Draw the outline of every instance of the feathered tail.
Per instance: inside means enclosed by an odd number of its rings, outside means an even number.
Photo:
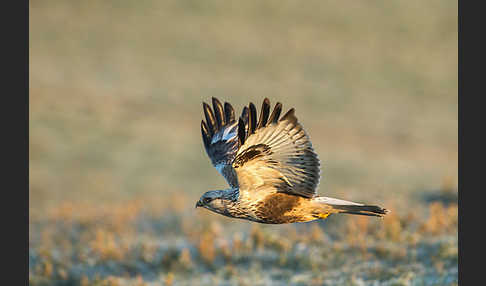
[[[331,213],[341,213],[372,216],[382,217],[390,211],[375,205],[366,205],[352,202],[333,198],[325,197],[317,197],[312,199],[316,202],[321,203],[331,207]]]

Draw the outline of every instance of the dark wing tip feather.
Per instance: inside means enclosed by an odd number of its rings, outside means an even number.
[[[211,136],[209,133],[208,127],[204,121],[205,120],[201,120],[201,131],[204,145],[206,149],[208,149],[210,144]]]
[[[247,123],[248,125],[249,119],[249,110],[247,106],[245,106],[242,111],[241,117],[245,125],[246,128]]]
[[[251,102],[250,101],[249,108],[249,119],[248,132],[248,136],[254,133],[256,129],[256,123],[257,125],[256,117],[257,113],[255,105]]]
[[[269,120],[270,124],[277,123],[279,119],[280,114],[282,109],[282,104],[279,102],[277,102],[271,115],[270,116]]]
[[[216,124],[213,112],[212,112],[211,108],[207,103],[203,102],[203,108],[205,116],[208,129],[210,135],[212,136],[217,130],[215,130]]]
[[[225,125],[225,117],[223,107],[221,103],[217,98],[213,97],[212,96],[212,101],[214,112],[215,117],[216,119],[218,130],[222,128],[221,127]]]
[[[235,119],[235,113],[233,108],[230,103],[226,102],[225,101],[224,106],[225,118],[227,123],[230,123],[234,121]]]
[[[266,126],[269,117],[270,107],[270,102],[268,98],[265,98],[262,104],[262,107],[258,123],[256,129],[259,129]]]

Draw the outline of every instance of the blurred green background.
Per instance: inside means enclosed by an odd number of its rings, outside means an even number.
[[[203,212],[190,210],[201,194],[207,190],[226,188],[225,181],[210,164],[203,147],[200,135],[200,122],[203,117],[201,101],[210,102],[212,96],[231,103],[238,113],[251,101],[259,107],[266,96],[273,103],[283,102],[284,111],[294,106],[297,116],[310,136],[323,165],[319,194],[391,207],[397,214],[426,211],[428,206],[425,198],[445,188],[457,191],[458,155],[457,1],[230,1],[33,1],[29,2],[30,116],[29,171],[30,218],[42,220],[45,213],[66,202],[102,205],[106,202],[127,202],[140,198],[148,204],[151,198],[165,200],[179,194],[185,198],[182,208],[197,221]],[[242,221],[222,220],[223,224],[245,225]]]

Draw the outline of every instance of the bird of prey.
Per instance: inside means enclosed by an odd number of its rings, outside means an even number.
[[[380,217],[386,214],[387,210],[378,206],[363,204],[317,195],[317,188],[320,178],[320,162],[305,131],[295,115],[294,107],[282,116],[282,104],[277,102],[272,111],[268,98],[264,99],[258,120],[255,105],[251,102],[244,108],[240,117],[236,120],[234,108],[226,101],[223,106],[220,101],[212,97],[212,108],[203,101],[203,108],[206,121],[202,120],[201,125],[202,137],[205,149],[213,165],[226,180],[230,188],[223,190],[214,190],[204,193],[196,203],[196,207],[202,207],[225,216],[269,224],[279,224],[309,221],[326,218],[330,215],[341,213],[374,216]]]

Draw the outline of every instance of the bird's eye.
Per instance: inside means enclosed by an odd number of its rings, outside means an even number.
[[[212,200],[211,198],[207,197],[205,198],[203,198],[203,203],[206,204],[210,203]]]

